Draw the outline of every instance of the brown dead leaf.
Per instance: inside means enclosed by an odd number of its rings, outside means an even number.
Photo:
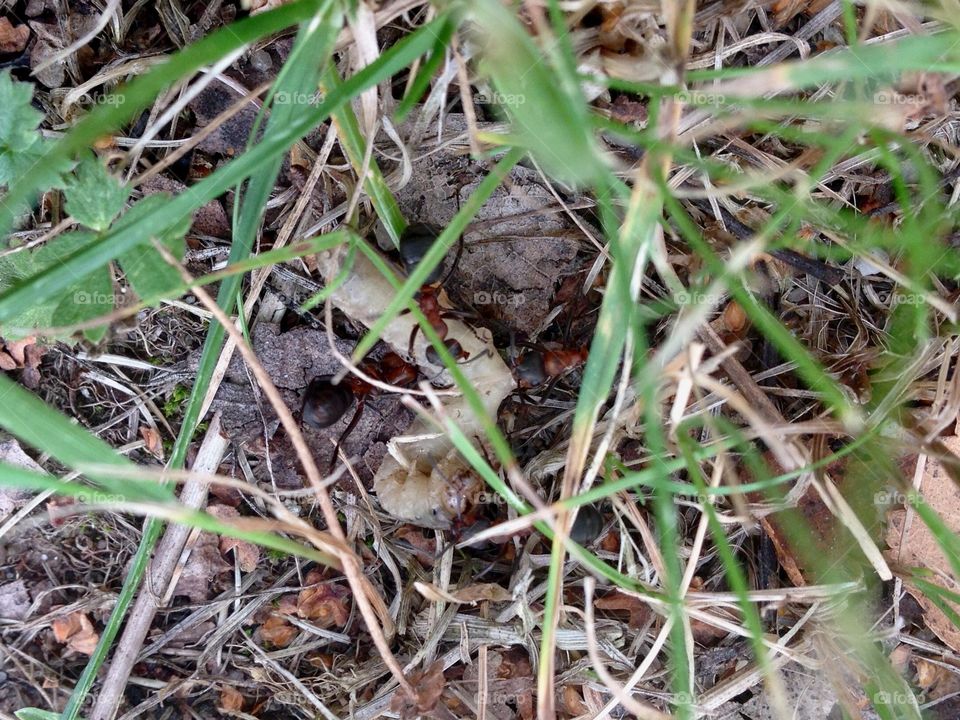
[[[951,566],[932,533],[918,516],[914,516],[906,530],[907,511],[903,508],[889,512],[886,540],[890,550],[885,554],[898,575],[906,568],[920,568],[931,572],[927,580],[953,593],[960,592],[960,584],[952,572]],[[960,532],[960,488],[951,478],[942,463],[931,457],[926,461],[920,490],[925,502],[937,512],[950,532]],[[926,594],[916,587],[905,576],[904,585],[922,608],[927,627],[954,651],[960,651],[960,631]],[[953,455],[960,455],[960,437],[954,436],[940,440]],[[951,602],[954,611],[960,612],[960,605]]]
[[[936,700],[960,692],[960,679],[955,670],[945,666],[942,662],[938,663],[918,657],[915,663],[917,674],[917,685],[923,690],[927,700]]]
[[[493,583],[482,583],[468,586],[453,593],[453,595],[459,602],[466,603],[473,603],[481,601],[504,602],[511,600],[512,594],[500,585]]]
[[[85,614],[78,611],[53,620],[51,627],[56,641],[67,646],[68,650],[82,654],[91,655],[96,647],[100,637],[93,628],[92,622]]]
[[[260,634],[263,642],[277,648],[283,648],[289,645],[295,638],[300,630],[287,622],[284,618],[279,615],[273,614],[260,627]]]
[[[280,597],[276,609],[278,613],[288,615],[293,615],[297,614],[297,595],[288,594]]]
[[[646,603],[636,597],[616,591],[611,594],[595,600],[594,604],[597,609],[612,611],[625,611],[629,613],[628,625],[635,630],[641,628],[648,618],[650,610]]]
[[[500,654],[498,667],[494,665],[491,657],[491,667],[496,678],[495,687],[502,693],[513,698],[517,708],[517,715],[524,720],[530,720],[534,717],[533,698],[535,683],[531,662],[526,650],[518,647],[513,647]]]
[[[237,690],[230,686],[225,686],[221,689],[218,707],[223,710],[231,712],[238,712],[243,710],[244,702],[244,696]]]
[[[17,367],[21,368],[25,367],[27,360],[26,347],[36,344],[36,336],[30,336],[17,340],[6,341],[4,344],[4,350],[15,362]]]
[[[527,720],[533,716],[533,698],[535,683],[530,662],[525,650],[516,648],[509,650],[499,651],[491,649],[488,653],[487,662],[487,677],[485,683],[487,687],[486,704],[486,712],[488,720],[516,720],[520,718]],[[480,684],[480,663],[472,663],[465,668],[462,681],[467,690],[467,694],[477,697]]]
[[[212,483],[209,489],[210,495],[222,504],[232,507],[238,507],[242,500],[242,496],[240,492],[237,488],[217,483]]]
[[[817,582],[817,571],[819,558],[829,558],[837,564],[841,562],[866,563],[857,543],[841,521],[837,519],[823,501],[812,484],[799,499],[792,511],[795,518],[803,523],[803,546],[791,544],[790,515],[780,510],[760,518],[760,525],[771,541],[780,563],[792,583],[798,587]],[[874,539],[879,542],[881,526],[872,498],[857,472],[850,472],[850,458],[845,456],[825,466],[822,472],[832,480],[837,490],[851,506]],[[769,452],[763,456],[774,475],[784,472]],[[750,500],[763,500],[762,493],[747,494]]]
[[[809,16],[817,13],[829,4],[830,0],[778,0],[771,6],[775,14],[775,25],[778,29],[788,22],[799,13],[804,12]]]
[[[71,635],[80,631],[80,617],[81,613],[71,613],[63,617],[55,618],[49,627],[53,630],[53,639],[62,644],[69,640]]]
[[[584,701],[579,686],[567,685],[563,687],[562,695],[564,711],[572,717],[585,716],[588,712],[588,708]]]
[[[157,430],[148,426],[140,426],[140,433],[145,443],[146,450],[159,460],[163,462],[164,456],[162,442],[162,438]]]
[[[414,670],[408,675],[408,679],[414,690],[416,696],[412,697],[401,687],[397,690],[391,700],[390,707],[392,712],[400,713],[400,717],[405,720],[431,713],[436,707],[445,687],[446,683],[443,673],[443,661],[437,661],[425,670]]]
[[[0,53],[21,53],[25,48],[30,35],[30,30],[28,26],[24,25],[14,26],[7,17],[0,17]]]
[[[349,619],[349,591],[342,586],[329,582],[319,582],[320,578],[319,574],[312,570],[307,578],[308,584],[312,580],[314,584],[301,590],[297,597],[297,614],[301,617],[309,620],[321,627],[325,628],[345,626]]]
[[[219,542],[219,550],[225,556],[232,550],[242,571],[251,572],[256,569],[259,563],[260,555],[259,547],[252,543],[232,537],[221,536]],[[240,514],[236,508],[220,504],[212,504],[207,507],[207,512],[221,520],[229,520],[239,518]]]
[[[30,389],[35,389],[39,386],[40,374],[38,368],[47,347],[37,344],[35,335],[18,340],[6,341],[0,340],[0,370],[11,371],[17,369],[22,369],[20,380],[24,386]]]
[[[174,594],[187,596],[194,603],[202,602],[208,599],[214,590],[215,580],[218,576],[233,569],[222,558],[219,548],[218,537],[211,533],[201,533],[184,566],[177,582]]]
[[[434,562],[436,551],[436,539],[434,538],[425,536],[422,529],[412,525],[402,525],[395,534],[395,537],[403,540],[411,546],[419,562],[425,567],[432,567]]]
[[[695,642],[700,645],[709,647],[726,637],[729,633],[721,628],[698,619],[692,618],[690,622],[692,635]]]
[[[906,644],[900,644],[891,651],[889,655],[889,659],[892,666],[901,674],[906,674],[909,663],[913,656],[912,648]]]

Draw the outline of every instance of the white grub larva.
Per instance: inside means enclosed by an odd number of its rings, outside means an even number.
[[[382,508],[394,517],[427,527],[445,527],[461,512],[463,497],[476,490],[475,483],[479,483],[446,435],[441,434],[418,417],[404,433],[417,439],[409,443],[395,442],[376,473],[373,486]],[[490,334],[483,329],[475,330],[456,320],[444,318],[448,328],[447,337],[457,339],[471,360],[461,366],[464,375],[479,395],[489,416],[495,417],[500,404],[516,388],[513,376],[493,345]],[[362,254],[357,252],[347,278],[330,295],[331,302],[349,317],[369,328],[383,313],[396,293],[391,284]],[[469,438],[483,437],[483,429],[464,398],[458,395],[441,397],[444,413]],[[403,314],[394,319],[383,332],[382,338],[397,354],[406,355],[416,321],[411,314]],[[318,267],[326,282],[331,283],[340,273],[348,253],[348,248],[341,246],[318,255]],[[443,369],[429,361],[426,352],[430,345],[422,333],[417,333],[413,361],[429,376],[434,376]]]

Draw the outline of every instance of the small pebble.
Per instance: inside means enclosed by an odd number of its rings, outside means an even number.
[[[273,60],[269,53],[264,49],[260,49],[253,52],[250,57],[250,65],[256,70],[260,72],[265,72],[271,69],[273,65]]]

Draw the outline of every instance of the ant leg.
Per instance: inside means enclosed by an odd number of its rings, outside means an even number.
[[[347,426],[339,437],[336,443],[327,472],[328,475],[333,472],[334,466],[335,468],[341,446],[346,440],[350,434],[356,427],[365,407],[365,398],[362,397],[358,399],[357,408],[353,416]]]
[[[543,405],[546,401],[551,393],[562,378],[562,376],[555,376],[557,377],[551,378],[541,394],[540,401],[533,404],[539,405]]]
[[[464,246],[463,234],[461,234],[458,239],[458,248],[453,262],[447,272],[441,280],[439,286],[444,287],[457,267],[461,258]]]
[[[528,404],[537,407],[543,406],[552,391],[563,377],[559,376],[550,379],[546,385],[542,387],[542,392],[538,391],[539,400],[533,398],[531,392],[539,388],[518,388],[514,393],[518,399],[521,405]]]
[[[419,323],[414,323],[411,332],[409,341],[408,352],[408,358],[415,358],[414,351],[414,346],[415,340],[420,329]]]

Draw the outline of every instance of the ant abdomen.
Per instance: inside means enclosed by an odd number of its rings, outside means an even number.
[[[316,429],[323,429],[329,427],[342,418],[354,399],[354,394],[346,383],[332,384],[332,375],[323,375],[313,379],[308,386],[304,395],[302,410],[302,423]]]
[[[469,356],[464,350],[462,346],[458,340],[452,338],[444,341],[445,346],[452,357],[456,360],[464,359]],[[438,352],[430,344],[425,351],[425,356],[428,362],[438,366],[443,364]]]
[[[398,251],[406,273],[410,274],[421,261],[438,237],[437,231],[430,226],[422,223],[413,223],[406,228],[400,238]],[[441,262],[425,280],[425,284],[430,284],[439,280],[442,276],[443,268]]]

